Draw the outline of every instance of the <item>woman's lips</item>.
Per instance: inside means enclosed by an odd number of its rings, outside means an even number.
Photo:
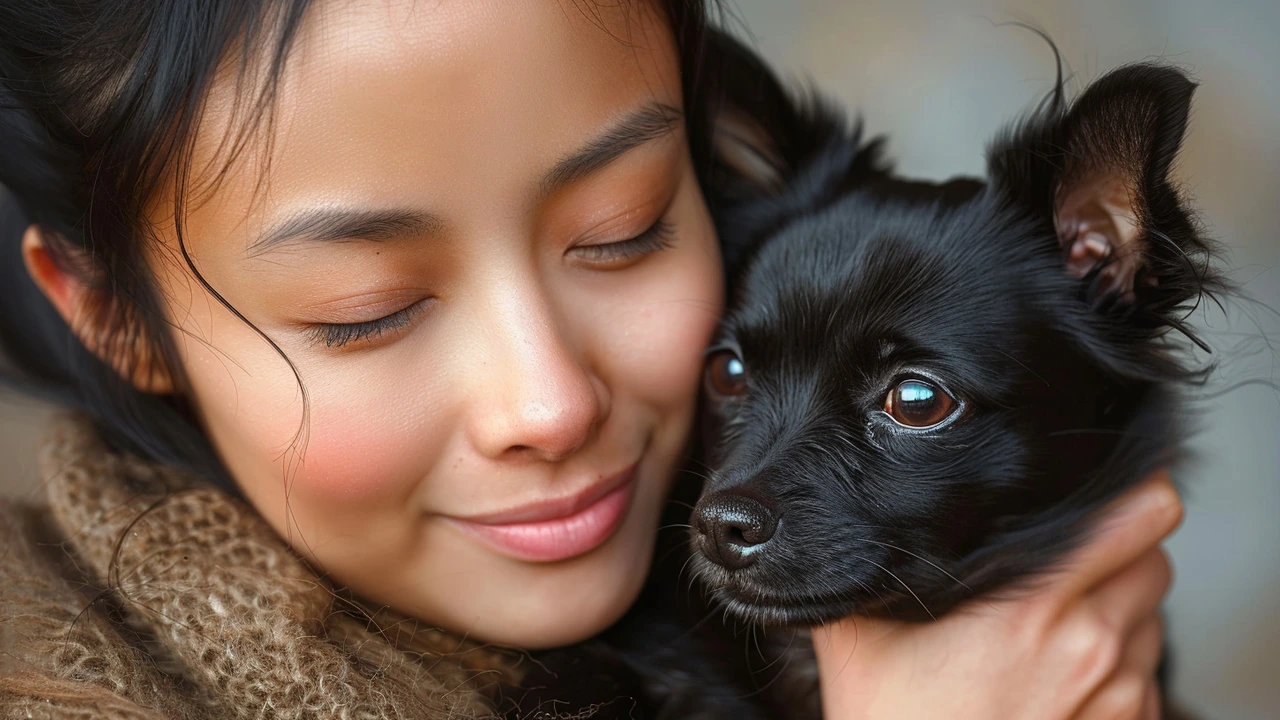
[[[533,504],[494,514],[469,518],[448,518],[457,526],[483,541],[498,552],[521,560],[537,562],[551,562],[568,559],[589,552],[604,543],[620,525],[634,496],[636,464],[624,471],[573,496]]]

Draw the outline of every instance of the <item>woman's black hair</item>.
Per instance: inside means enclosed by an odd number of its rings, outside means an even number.
[[[204,98],[216,75],[238,60],[238,112],[245,130],[227,146],[233,158],[248,129],[268,117],[275,84],[311,0],[0,0],[0,273],[0,377],[16,387],[91,416],[106,439],[119,449],[190,470],[233,492],[235,488],[200,424],[183,386],[172,328],[167,323],[142,249],[152,238],[145,210],[166,189],[173,191],[176,211],[182,207],[194,134]],[[679,47],[691,151],[701,179],[710,165],[710,126],[703,84],[710,75],[705,39],[709,14],[704,0],[666,0],[663,4]],[[101,340],[97,355],[86,348],[28,276],[21,255],[21,235],[30,224],[39,228],[55,262],[95,287],[95,317],[86,323]],[[165,395],[143,393],[125,378],[153,372],[159,366],[174,378],[178,392]],[[271,52],[266,77],[251,72],[264,47]],[[178,224],[179,243],[188,268],[203,282],[185,251]]]

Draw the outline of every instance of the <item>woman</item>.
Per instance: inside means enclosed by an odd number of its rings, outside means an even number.
[[[4,348],[28,379],[94,420],[63,422],[43,452],[52,520],[12,510],[2,610],[10,618],[14,663],[0,693],[18,712],[59,708],[128,717],[482,716],[493,681],[519,684],[520,667],[495,646],[531,649],[573,644],[608,627],[635,601],[649,565],[660,511],[692,425],[703,350],[722,306],[720,252],[697,180],[708,165],[715,58],[703,54],[704,10],[695,3],[415,2],[36,2],[0,5],[4,86],[2,175],[29,220],[4,290],[16,293],[28,275],[44,300],[4,301]],[[1157,606],[1169,579],[1157,542],[1176,525],[1180,505],[1165,479],[1131,494],[1102,535],[1034,596],[975,607],[929,627],[862,621],[815,634],[827,717],[1028,717],[1143,717],[1157,713],[1152,677],[1161,642]]]

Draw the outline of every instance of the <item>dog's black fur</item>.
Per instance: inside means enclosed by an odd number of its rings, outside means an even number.
[[[894,176],[877,140],[869,142],[820,99],[796,100],[751,51],[722,35],[715,42],[733,70],[722,78],[722,143],[708,193],[729,268],[731,303],[711,357],[743,364],[731,389],[709,382],[707,480],[693,517],[693,567],[707,591],[736,617],[769,625],[810,625],[855,613],[922,621],[940,616],[967,598],[1024,584],[1085,538],[1098,508],[1176,458],[1180,443],[1179,386],[1204,377],[1187,348],[1199,343],[1183,321],[1192,306],[1227,285],[1213,265],[1213,250],[1169,175],[1186,130],[1194,83],[1179,69],[1148,63],[1126,66],[1103,76],[1069,104],[1059,88],[1040,107],[990,144],[987,181],[913,182]],[[751,689],[753,668],[736,661],[742,643],[670,614],[672,603],[643,605],[590,652],[637,672],[642,679],[619,695],[647,698],[621,716],[742,717],[787,715]],[[885,412],[885,399],[901,382],[914,379],[953,399],[955,410],[932,429],[906,429]],[[682,698],[680,710],[662,703],[672,695]]]

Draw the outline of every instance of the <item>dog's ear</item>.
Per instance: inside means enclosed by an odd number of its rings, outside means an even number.
[[[1207,369],[1188,367],[1189,356],[1173,352],[1164,337],[1173,329],[1206,351],[1211,350],[1184,320],[1202,298],[1230,292],[1232,287],[1216,264],[1216,244],[1202,234],[1191,210],[1185,205],[1170,175],[1185,135],[1195,83],[1184,72],[1161,64],[1145,63],[1122,67],[1097,80],[1068,108],[1056,94],[1053,104],[993,145],[989,158],[993,190],[1043,222],[1045,241],[1055,243],[1067,273],[1078,277],[1080,302],[1051,308],[1056,323],[1090,356],[1117,375],[1146,380],[1201,378]]]
[[[715,160],[723,169],[725,175],[738,179],[746,187],[757,193],[775,195],[782,191],[787,176],[791,170],[788,162],[782,157],[775,138],[757,118],[749,117],[743,108],[730,105],[722,105],[716,114],[714,123],[713,150]]]
[[[815,159],[829,146],[849,136],[843,115],[817,96],[801,99],[789,91],[760,56],[734,37],[721,31],[711,31],[707,39],[708,65],[713,71],[708,85],[713,154],[720,181],[732,185],[735,191],[744,196],[778,195],[797,172]]]
[[[1169,175],[1185,134],[1195,84],[1183,72],[1167,66],[1145,63],[1120,67],[1094,83],[1067,109],[1059,97],[1046,109],[995,144],[990,153],[991,173],[995,187],[1053,222],[1067,272],[1082,279],[1087,299],[1108,304],[1130,304],[1148,289],[1163,285],[1186,289],[1188,258],[1204,249]]]
[[[739,263],[765,238],[796,214],[820,205],[849,186],[890,170],[881,157],[879,140],[863,144],[859,126],[851,127],[840,110],[816,93],[797,94],[787,89],[759,55],[723,31],[711,30],[706,38],[706,77],[701,85],[707,105],[712,156],[704,177],[704,193],[715,218],[731,280]]]

